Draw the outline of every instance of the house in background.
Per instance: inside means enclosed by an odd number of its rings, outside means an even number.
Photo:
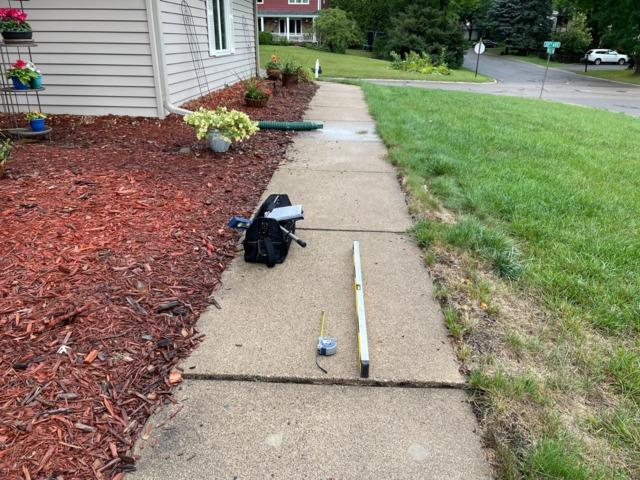
[[[305,43],[316,42],[316,37],[314,31],[314,23],[320,11],[329,7],[328,0],[257,0],[259,31],[272,33],[274,37],[286,39],[287,41]]]
[[[34,62],[42,72],[45,90],[39,94],[43,112],[89,115],[116,114],[162,118],[185,102],[208,92],[257,74],[256,0],[31,0],[22,2],[37,45],[30,48]],[[28,60],[28,48],[5,48],[11,63],[20,58]],[[20,8],[20,1],[0,0],[0,7]],[[28,108],[23,102],[21,110]]]

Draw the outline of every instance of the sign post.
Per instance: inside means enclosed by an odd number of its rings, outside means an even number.
[[[561,42],[553,41],[545,41],[543,45],[547,50],[547,55],[548,55],[545,72],[539,97],[541,100],[548,73],[549,66],[551,55],[555,54],[555,49],[561,47]]]
[[[474,46],[474,52],[475,52],[477,56],[477,60],[475,72],[475,76],[477,79],[478,74],[480,55],[484,54],[486,50],[486,47],[482,41],[482,38],[480,38],[478,43]]]

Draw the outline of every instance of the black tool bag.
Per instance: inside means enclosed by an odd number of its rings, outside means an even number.
[[[280,222],[264,216],[276,208],[291,206],[291,202],[286,194],[275,194],[269,196],[259,209],[246,233],[244,243],[245,261],[252,263],[264,263],[270,268],[285,261],[292,240],[280,227],[284,228],[291,233],[295,233],[295,221],[291,220]]]

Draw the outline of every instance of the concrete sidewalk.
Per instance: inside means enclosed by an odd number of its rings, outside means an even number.
[[[306,250],[293,245],[286,263],[273,269],[236,259],[223,277],[223,286],[215,295],[222,309],[212,308],[203,314],[197,326],[207,339],[183,365],[186,380],[175,396],[182,406],[166,408],[149,420],[150,437],[137,445],[141,456],[134,479],[254,479],[271,478],[294,479],[416,479],[489,478],[491,474],[475,432],[476,422],[463,389],[464,382],[458,368],[419,248],[406,232],[412,224],[393,168],[385,160],[386,152],[358,87],[336,84],[322,84],[307,113],[307,119],[325,121],[325,130],[298,134],[285,162],[274,176],[266,193],[288,193],[294,202],[304,204],[306,220],[299,223],[299,235],[310,243]],[[361,241],[365,297],[371,355],[371,377],[366,381],[358,377],[352,257],[353,240]],[[315,345],[322,309],[329,312],[328,332],[338,339],[338,355],[320,360],[329,373],[325,375],[315,366]]]

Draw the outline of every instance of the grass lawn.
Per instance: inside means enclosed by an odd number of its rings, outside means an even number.
[[[593,77],[605,79],[612,80],[640,85],[640,75],[636,75],[632,70],[601,70],[599,71],[588,71],[587,73],[581,72],[577,72],[579,73]]]
[[[261,45],[260,49],[261,63],[263,68],[273,54],[278,55],[283,61],[290,59],[310,68],[314,67],[316,59],[320,59],[324,77],[364,79],[402,79],[459,82],[486,82],[492,79],[479,75],[476,80],[473,73],[467,70],[454,70],[451,75],[446,76],[440,75],[426,75],[417,73],[397,71],[390,68],[390,62],[372,58],[370,52],[363,52],[355,50],[349,50],[347,54],[338,54],[301,47],[291,46]]]
[[[457,338],[458,354],[470,370],[470,383],[476,393],[476,404],[486,415],[482,416],[487,439],[494,446],[500,474],[506,478],[640,478],[640,194],[640,120],[615,113],[525,99],[432,90],[383,87],[365,84],[364,91],[382,137],[389,147],[391,158],[404,175],[414,209],[425,218],[414,227],[417,239],[427,250],[426,259],[437,269],[442,255],[460,255],[460,281],[445,281],[438,293],[452,337]],[[469,317],[469,308],[446,303],[462,294],[478,307],[480,327]],[[440,204],[454,216],[442,222]]]
[[[503,57],[505,58],[522,61],[542,66],[546,66],[547,62],[546,58],[543,59],[536,55],[531,55],[527,56],[521,55],[508,55]],[[487,54],[495,56],[502,56],[501,53],[504,49],[503,47],[497,47],[495,48],[487,49]],[[559,62],[551,61],[549,63],[550,67],[561,67],[565,65]]]

